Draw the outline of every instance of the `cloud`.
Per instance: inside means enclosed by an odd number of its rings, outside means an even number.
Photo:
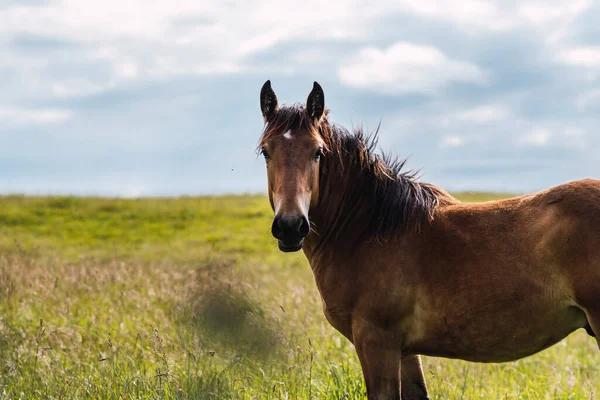
[[[528,146],[544,146],[548,144],[551,138],[551,134],[549,130],[542,128],[536,128],[529,131],[522,136],[518,140],[518,144]]]
[[[460,121],[465,121],[479,123],[502,120],[502,119],[506,118],[509,113],[505,108],[501,106],[491,105],[487,105],[483,106],[480,106],[467,110],[460,111],[455,114],[455,118]]]
[[[578,15],[590,7],[591,3],[589,0],[562,1],[558,1],[540,1],[524,2],[518,6],[518,15],[536,25],[553,23],[568,20]]]
[[[15,124],[51,124],[64,122],[72,118],[73,114],[70,110],[52,109],[31,109],[0,107],[0,124],[6,123]]]
[[[343,83],[353,87],[389,94],[415,93],[432,94],[455,82],[467,83],[480,85],[485,83],[488,79],[487,74],[474,64],[468,62],[455,60],[449,58],[439,50],[430,46],[424,46],[403,42],[399,42],[386,49],[368,47],[360,50],[338,69],[338,76]]]
[[[564,63],[577,66],[581,66],[591,68],[595,68],[600,67],[600,47],[578,47],[574,48],[569,48],[562,51],[559,55],[559,57]]]
[[[38,82],[27,90],[27,94],[65,97],[92,94],[126,86],[134,82],[163,80],[175,76],[204,76],[285,71],[295,73],[304,65],[314,65],[314,58],[306,56],[320,43],[330,42],[364,44],[376,41],[375,31],[383,19],[390,17],[416,18],[453,24],[459,30],[468,30],[470,35],[476,32],[494,32],[524,26],[546,27],[555,24],[557,15],[572,17],[588,7],[588,2],[580,0],[568,5],[559,1],[522,3],[518,8],[513,2],[473,0],[424,0],[417,2],[409,0],[376,0],[366,8],[358,0],[337,1],[325,3],[315,0],[281,3],[262,0],[252,4],[234,2],[181,0],[176,2],[158,1],[150,7],[142,0],[119,1],[111,0],[90,4],[76,0],[57,0],[38,2],[15,2],[0,8],[0,36],[15,37],[8,49],[0,47],[3,53],[10,53],[11,47],[36,47],[39,55],[28,54],[10,65],[21,70],[22,81],[29,81],[34,75]],[[431,50],[440,52],[447,70],[431,69],[431,83],[422,80],[411,86],[393,79],[392,91],[426,93],[445,87],[445,82],[482,82],[488,77],[474,63],[449,56],[434,46],[413,44],[409,52],[424,53]],[[253,65],[250,58],[293,40],[314,44],[298,51],[298,56],[282,62],[276,58],[265,64]],[[104,77],[72,76],[57,76],[47,70],[70,62],[74,68],[88,69],[90,63],[100,62],[94,68],[104,71]],[[344,75],[351,74],[345,66],[331,66],[331,70],[342,68]],[[43,53],[43,48],[53,48],[61,51]],[[365,51],[380,48],[367,45]],[[543,15],[539,21],[533,17]],[[413,78],[405,75],[404,81]]]
[[[73,47],[68,61],[77,63],[81,59],[94,60],[94,54],[105,52],[103,59],[114,76],[104,82],[87,82],[106,90],[125,83],[118,81],[160,79],[172,76],[233,74],[253,71],[248,58],[286,42],[301,40],[317,43],[330,41],[349,42],[374,41],[373,31],[387,16],[406,16],[450,22],[460,29],[474,29],[478,31],[491,31],[509,28],[529,23],[527,9],[520,14],[516,8],[501,1],[463,0],[425,0],[417,2],[409,0],[378,0],[365,7],[356,0],[328,2],[305,0],[301,2],[282,2],[259,1],[255,3],[181,0],[176,2],[158,1],[150,7],[142,0],[119,1],[111,0],[90,4],[76,0],[53,1],[28,3],[19,2],[0,8],[0,32],[17,38],[13,44],[18,46],[51,47]],[[552,3],[549,7],[552,15],[582,8],[573,6],[567,7]],[[472,64],[448,61],[448,66],[462,70],[472,69]],[[50,54],[50,65],[65,57]],[[46,59],[40,56],[37,62],[42,62]],[[64,92],[79,92],[73,89]],[[477,73],[471,70],[468,75]]]
[[[453,136],[446,136],[442,139],[441,146],[444,147],[457,147],[461,145],[463,141],[461,137],[456,135],[451,135]]]

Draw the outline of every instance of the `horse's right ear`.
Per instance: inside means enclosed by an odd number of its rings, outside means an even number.
[[[265,123],[271,120],[273,116],[278,109],[278,102],[277,97],[271,86],[270,80],[267,80],[264,84],[261,90],[260,95],[260,104],[263,117]]]

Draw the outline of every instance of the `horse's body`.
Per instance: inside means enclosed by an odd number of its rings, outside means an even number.
[[[382,330],[382,335],[391,335],[386,340],[393,341],[393,336],[401,337],[402,348],[412,353],[488,362],[510,361],[535,353],[559,341],[576,329],[587,327],[586,305],[600,310],[600,181],[590,180],[570,183],[540,193],[507,200],[476,204],[454,203],[438,207],[433,221],[418,232],[404,234],[385,243],[374,241],[361,244],[350,254],[341,253],[328,255],[322,260],[313,259],[311,243],[317,236],[307,238],[304,250],[316,273],[317,283],[323,297],[325,312],[330,322],[348,338],[352,338],[356,316]]]
[[[261,102],[267,126],[261,144],[269,160],[269,193],[276,215],[273,231],[283,251],[303,249],[313,270],[327,320],[355,345],[363,370],[370,399],[427,399],[427,391],[418,355],[446,357],[481,362],[505,362],[531,355],[556,343],[575,330],[585,328],[592,337],[600,333],[600,180],[584,180],[561,185],[541,192],[506,200],[472,204],[462,203],[435,186],[416,182],[413,177],[400,171],[402,165],[383,160],[373,154],[371,143],[358,132],[351,134],[327,123],[325,110],[313,105],[325,96],[316,84],[305,108],[265,110],[264,93]],[[315,147],[326,153],[314,164],[305,165],[303,154],[313,152]],[[309,216],[313,229],[303,232]],[[301,221],[295,221],[293,211],[298,211]],[[308,113],[306,120],[293,114]]]

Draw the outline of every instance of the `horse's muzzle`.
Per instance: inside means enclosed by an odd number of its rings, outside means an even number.
[[[308,218],[300,214],[299,215],[287,216],[276,216],[273,221],[272,228],[272,234],[278,241],[279,249],[284,252],[292,252],[299,251],[302,247],[303,239],[309,234],[310,228]]]

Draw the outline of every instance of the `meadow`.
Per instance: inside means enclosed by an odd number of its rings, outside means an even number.
[[[280,254],[269,232],[272,214],[265,196],[253,196],[131,200],[91,198],[7,196],[0,199],[0,399],[363,399],[365,389],[354,347],[330,326],[322,314],[320,300],[310,268],[302,253]],[[550,349],[520,361],[501,364],[480,364],[424,357],[424,368],[433,399],[600,399],[600,353],[595,342],[582,329]],[[488,200],[502,195],[458,194],[459,199],[470,201]]]

